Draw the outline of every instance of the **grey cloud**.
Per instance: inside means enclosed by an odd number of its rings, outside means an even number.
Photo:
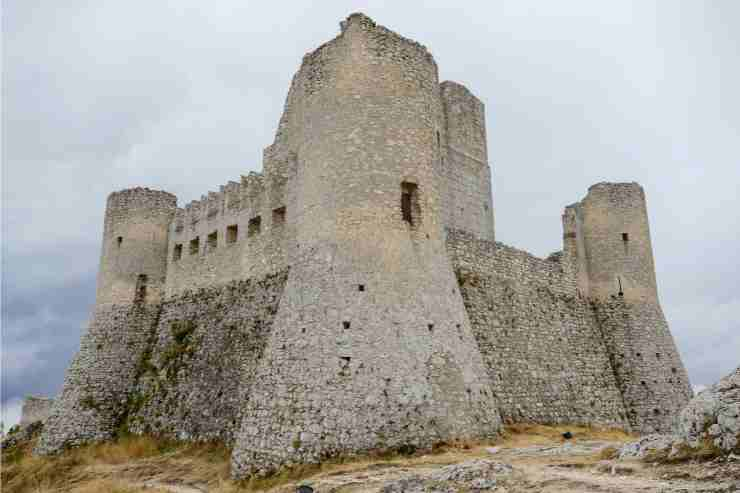
[[[561,208],[583,197],[588,186],[599,181],[639,181],[646,188],[662,303],[695,385],[712,383],[740,362],[740,200],[736,194],[740,175],[740,70],[735,62],[740,33],[730,23],[740,17],[740,4],[730,0],[707,3],[686,1],[564,2],[434,2],[330,1],[317,3],[177,0],[154,2],[10,0],[3,4],[3,335],[3,403],[24,393],[56,392],[65,367],[75,351],[92,303],[105,197],[110,191],[136,185],[164,188],[177,194],[181,204],[261,166],[261,149],[270,143],[293,75],[303,54],[337,34],[338,21],[354,10],[363,11],[381,23],[428,46],[440,66],[440,78],[461,81],[486,102],[497,239],[542,256],[561,248]]]

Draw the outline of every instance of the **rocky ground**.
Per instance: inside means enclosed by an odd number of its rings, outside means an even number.
[[[274,493],[309,492],[308,486],[315,492],[443,493],[488,491],[501,493],[670,492],[740,492],[740,456],[732,454],[712,459],[694,460],[682,458],[680,462],[672,463],[662,454],[658,463],[623,451],[639,449],[635,445],[623,446],[636,438],[617,431],[603,431],[574,427],[518,426],[510,427],[505,437],[491,444],[446,446],[434,453],[358,459],[353,461],[324,464],[321,468],[304,470],[253,483],[235,483],[229,479],[229,450],[217,447],[159,443],[148,438],[135,437],[116,443],[83,448],[52,459],[31,457],[26,453],[32,444],[10,456],[12,450],[4,451],[2,490],[8,493],[74,492],[79,493],[205,493],[232,493],[244,491],[270,491]],[[566,440],[561,436],[565,430],[573,432],[573,437]]]

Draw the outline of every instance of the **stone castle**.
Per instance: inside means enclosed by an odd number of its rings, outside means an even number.
[[[483,103],[465,87],[452,81],[439,83],[437,65],[426,48],[377,24],[360,13],[342,21],[340,35],[306,55],[292,82],[273,143],[264,150],[263,173],[251,173],[179,209],[175,195],[140,187],[110,194],[107,204],[95,310],[36,449],[44,455],[86,442],[110,439],[122,430],[193,440],[222,440],[233,446],[233,476],[265,475],[280,467],[378,449],[411,449],[448,441],[485,439],[497,435],[505,422],[593,424],[645,432],[665,430],[693,393],[659,303],[644,191],[637,183],[598,183],[563,213],[563,250],[542,259],[494,240],[494,215]]]

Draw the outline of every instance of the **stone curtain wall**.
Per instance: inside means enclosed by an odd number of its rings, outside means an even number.
[[[49,417],[54,400],[49,398],[30,396],[26,396],[23,403],[21,415],[20,424],[22,426],[38,421],[44,421]]]
[[[124,419],[137,375],[138,362],[148,349],[150,333],[156,325],[159,314],[159,306],[138,302],[132,305],[105,305],[97,309],[86,333],[82,339],[80,349],[67,371],[61,395],[55,401],[45,427],[35,451],[41,454],[57,453],[64,448],[90,442],[106,440],[115,436]]]
[[[457,274],[465,304],[480,349],[484,356],[502,416],[508,422],[565,423],[589,424],[629,428],[623,402],[597,322],[587,300],[578,296],[574,277],[565,273],[558,262],[540,259],[522,251],[501,244],[475,239],[471,234],[458,231],[448,231],[447,247]]]
[[[670,432],[680,412],[693,395],[686,371],[660,306],[655,303],[629,302],[615,295],[610,301],[594,301],[593,306],[602,330],[603,336],[610,354],[618,385],[623,395],[626,408],[631,426],[642,433]]]
[[[255,369],[262,355],[288,274],[284,271],[263,278],[232,282],[221,286],[190,291],[168,299],[164,302],[152,346],[139,366],[139,378],[129,411],[128,428],[137,433],[151,433],[179,439],[203,441],[220,440],[231,444],[240,419],[239,413],[248,397]]]

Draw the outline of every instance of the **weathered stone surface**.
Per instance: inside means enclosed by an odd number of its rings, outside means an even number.
[[[380,449],[408,450],[447,441],[489,439],[497,434],[503,422],[580,423],[648,431],[665,429],[690,396],[688,380],[658,302],[644,192],[636,183],[601,183],[591,187],[585,199],[565,209],[563,250],[542,259],[495,241],[483,103],[461,84],[439,81],[437,65],[426,48],[379,25],[360,13],[344,21],[340,35],[306,55],[291,85],[274,142],[263,151],[263,173],[252,173],[180,208],[170,193],[138,188],[113,193],[108,198],[95,312],[36,449],[40,454],[115,436],[121,430],[156,433],[188,440],[224,440],[232,444],[234,476],[270,473],[280,467]],[[721,433],[725,418],[712,432]]]
[[[693,398],[680,415],[676,429],[677,435],[687,441],[689,445],[696,446],[705,439],[711,439],[715,445],[725,451],[735,451],[740,452],[740,366],[734,372],[721,379],[718,383],[703,391]]]

